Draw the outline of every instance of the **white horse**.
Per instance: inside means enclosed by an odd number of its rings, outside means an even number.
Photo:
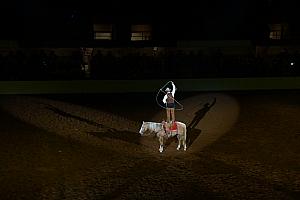
[[[159,139],[160,147],[159,146],[159,151],[162,152],[163,150],[164,138],[167,138],[172,137],[176,135],[178,140],[178,143],[177,150],[179,150],[181,146],[181,142],[184,148],[184,151],[186,151],[186,126],[184,123],[176,121],[177,129],[174,131],[170,131],[170,134],[167,134],[164,128],[163,123],[149,122],[143,122],[139,132],[142,136],[147,131],[149,131],[151,133],[156,133],[156,134]]]

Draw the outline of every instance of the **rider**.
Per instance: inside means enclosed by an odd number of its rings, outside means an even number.
[[[174,83],[171,80],[172,87],[172,91],[171,89],[167,87],[165,90],[165,95],[162,101],[166,104],[167,120],[168,123],[173,122],[175,122],[175,104],[174,97],[176,88]]]

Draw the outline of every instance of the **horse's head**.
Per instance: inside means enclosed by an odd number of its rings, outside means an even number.
[[[143,121],[142,125],[139,132],[142,136],[147,129],[146,124],[144,121]]]

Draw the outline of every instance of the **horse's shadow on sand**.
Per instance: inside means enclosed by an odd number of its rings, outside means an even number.
[[[112,139],[119,140],[130,143],[138,145],[142,145],[140,143],[140,136],[136,133],[128,131],[122,131],[104,132],[98,132],[94,131],[96,132],[87,132],[87,134],[94,136],[98,138],[105,139]]]
[[[103,139],[115,139],[131,143],[140,145],[139,141],[140,139],[140,135],[134,132],[126,131],[121,131],[116,129],[94,121],[78,116],[69,113],[49,104],[45,104],[45,108],[63,117],[75,119],[81,122],[89,124],[94,126],[101,130],[102,131],[93,131],[85,132],[89,135],[90,135]]]

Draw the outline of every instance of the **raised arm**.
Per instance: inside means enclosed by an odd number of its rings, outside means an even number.
[[[172,90],[172,95],[174,98],[176,88],[174,83],[172,82],[171,81],[173,89]]]

